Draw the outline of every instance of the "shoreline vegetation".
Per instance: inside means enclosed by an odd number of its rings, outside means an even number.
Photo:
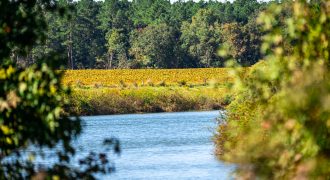
[[[231,97],[228,88],[231,85],[230,68],[206,68],[204,69],[147,69],[131,70],[127,69],[119,70],[71,70],[64,73],[63,83],[70,86],[72,90],[72,94],[66,97],[71,103],[65,109],[66,113],[73,115],[96,115],[115,114],[138,113],[165,112],[172,112],[200,110],[217,110],[222,109],[231,102]]]

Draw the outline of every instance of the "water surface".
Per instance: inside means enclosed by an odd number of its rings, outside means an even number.
[[[119,115],[96,116],[82,117],[85,127],[84,131],[78,141],[79,147],[83,147],[84,151],[98,150],[104,138],[115,137],[120,139],[122,152],[120,157],[113,158],[116,168],[116,172],[101,179],[203,179],[228,179],[233,166],[219,162],[215,158],[213,154],[214,148],[211,138],[213,132],[216,125],[215,118],[219,116],[219,111],[208,111],[206,112],[189,112],[167,113],[141,114]]]

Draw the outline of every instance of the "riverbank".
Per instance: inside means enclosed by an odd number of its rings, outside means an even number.
[[[173,112],[198,110],[216,110],[221,109],[229,103],[231,99],[225,86],[204,86],[188,87],[186,86],[154,87],[147,86],[149,87],[127,88],[123,89],[113,88],[74,88],[69,98],[67,97],[70,101],[70,105],[66,107],[66,111],[71,115],[93,115],[116,114],[139,113],[162,112]]]
[[[196,111],[207,110],[218,110],[224,108],[231,100],[228,89],[232,81],[229,68],[205,68],[203,69],[121,69],[111,70],[69,70],[64,72],[63,84],[70,86],[72,90],[71,96],[66,96],[70,103],[65,110],[69,115],[95,115],[116,114],[139,113],[162,112]]]

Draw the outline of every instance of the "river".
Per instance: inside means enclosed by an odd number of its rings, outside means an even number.
[[[115,137],[120,140],[122,152],[120,156],[113,156],[112,160],[115,164],[116,169],[115,173],[107,176],[103,176],[102,179],[195,179],[229,179],[233,166],[217,161],[213,155],[214,147],[211,138],[215,128],[216,124],[215,118],[219,116],[219,111],[207,111],[205,112],[187,112],[165,113],[140,114],[118,115],[94,116],[82,117],[85,127],[84,131],[77,142],[80,147],[84,147],[84,151],[98,150],[104,138]]]

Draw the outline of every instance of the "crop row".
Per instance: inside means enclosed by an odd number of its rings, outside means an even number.
[[[231,81],[229,74],[230,69],[226,68],[202,68],[196,69],[126,69],[104,70],[69,70],[65,71],[64,79],[63,80],[64,84],[78,85],[91,86],[98,85],[96,84],[107,86],[116,86],[122,84],[149,85],[154,84],[158,84],[162,83],[167,85],[182,84],[204,84],[212,82],[218,82],[222,83]]]

